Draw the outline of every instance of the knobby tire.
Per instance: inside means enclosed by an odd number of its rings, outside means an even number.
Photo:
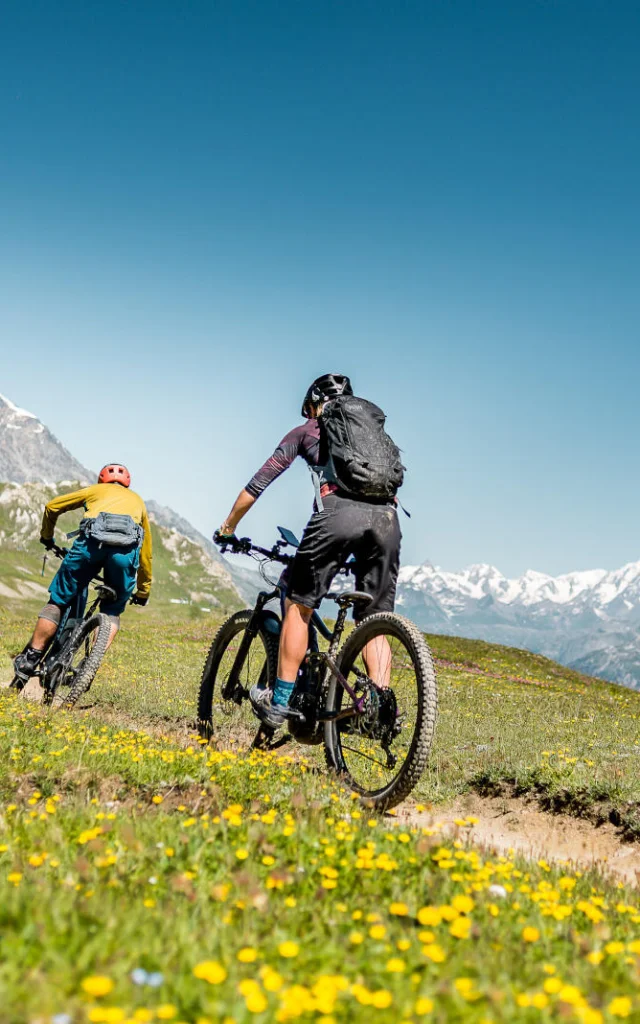
[[[376,790],[366,790],[351,777],[342,754],[340,732],[337,724],[328,722],[325,727],[325,755],[328,767],[343,776],[345,782],[378,810],[384,810],[395,806],[404,800],[417,784],[426,766],[434,737],[437,713],[437,681],[431,652],[422,633],[410,620],[394,613],[378,613],[365,618],[346,639],[338,658],[338,666],[345,677],[366,643],[377,636],[389,636],[404,642],[410,654],[414,668],[418,702],[418,715],[409,751],[399,772],[389,784]],[[327,710],[337,711],[341,697],[342,686],[332,676],[327,693]],[[345,692],[342,696],[342,702],[351,700]]]
[[[253,614],[252,610],[247,609],[236,613],[222,624],[211,645],[201,677],[198,705],[198,730],[201,737],[209,741],[215,736],[216,728],[213,710],[216,685],[222,685],[216,680],[221,661],[231,642],[247,628]],[[279,641],[277,636],[261,628],[257,635],[262,643],[265,655],[266,675],[266,682],[269,687],[273,687],[277,674]],[[256,731],[260,724],[256,718]]]
[[[101,613],[97,613],[82,624],[77,632],[59,654],[59,659],[70,663],[73,657],[91,634],[96,633],[94,642],[88,655],[79,663],[74,681],[67,693],[62,692],[62,682],[58,685],[48,702],[53,710],[72,708],[91,685],[107,649],[111,630],[110,618]]]

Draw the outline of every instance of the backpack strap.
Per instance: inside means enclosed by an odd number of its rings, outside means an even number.
[[[313,484],[313,489],[315,493],[315,507],[318,512],[325,512],[325,505],[321,491],[321,485],[319,485],[319,478],[313,466],[309,466],[309,470]]]

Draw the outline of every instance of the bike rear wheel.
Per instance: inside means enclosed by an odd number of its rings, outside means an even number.
[[[250,609],[233,614],[220,628],[210,648],[201,679],[198,707],[198,727],[200,735],[207,740],[213,739],[220,749],[239,751],[251,748],[257,733],[259,724],[252,710],[248,695],[249,688],[255,684],[265,687],[273,687],[277,673],[279,638],[263,625],[252,642],[240,670],[238,681],[239,689],[234,697],[225,698],[222,692],[228,679],[241,643],[253,614]]]
[[[434,736],[437,708],[437,683],[431,653],[422,633],[409,620],[393,613],[378,613],[367,618],[350,634],[339,655],[338,666],[345,679],[364,701],[365,714],[326,723],[325,729],[325,752],[329,767],[342,775],[350,788],[381,810],[397,805],[412,791],[425,768]],[[327,693],[327,712],[336,713],[351,706],[351,698],[333,675]],[[386,688],[375,686],[375,682],[388,683]],[[365,657],[369,659],[370,676]],[[379,679],[371,679],[375,672]]]
[[[111,629],[110,619],[104,614],[97,613],[80,624],[57,656],[56,661],[58,666],[50,678],[50,683],[44,694],[44,702],[50,705],[54,710],[73,707],[79,699],[89,688],[97,672],[108,645]]]

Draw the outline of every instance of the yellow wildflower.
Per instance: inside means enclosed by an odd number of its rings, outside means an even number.
[[[298,955],[300,947],[296,942],[290,941],[285,941],[278,946],[279,955],[286,959],[294,958]]]
[[[468,939],[471,926],[471,922],[469,918],[461,917],[453,921],[449,929],[450,934],[454,937],[460,939]]]
[[[394,902],[390,905],[389,910],[390,914],[397,916],[403,917],[408,915],[408,908],[406,904],[402,902]]]
[[[206,981],[210,984],[217,985],[225,981],[227,974],[226,970],[219,962],[210,960],[201,962],[194,967],[193,972],[195,977]]]
[[[87,977],[81,982],[81,986],[85,993],[94,997],[99,997],[107,995],[114,989],[114,982],[107,976],[96,975]]]
[[[418,999],[415,1005],[415,1012],[417,1016],[427,1015],[433,1011],[434,1005],[433,1001],[427,997],[423,997]]]
[[[610,1015],[616,1017],[625,1018],[630,1016],[632,1008],[632,1003],[630,998],[626,997],[615,997],[609,1004],[607,1008]]]
[[[432,927],[439,925],[442,920],[442,915],[439,908],[432,906],[420,908],[417,915],[418,922],[423,926]]]

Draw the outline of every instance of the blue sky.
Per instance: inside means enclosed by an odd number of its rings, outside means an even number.
[[[91,468],[117,457],[128,463],[139,491],[171,505],[210,535],[251,473],[299,418],[300,399],[312,377],[326,370],[351,373],[357,391],[381,404],[410,469],[401,497],[414,515],[403,522],[405,562],[429,559],[452,569],[481,560],[512,574],[529,567],[551,572],[598,566],[611,568],[640,556],[638,509],[640,263],[638,6],[628,3],[286,2],[22,2],[0,10],[0,348],[0,391],[35,413]],[[268,543],[277,521],[301,529],[312,499],[307,470],[299,464],[267,492],[246,523],[247,531]]]

